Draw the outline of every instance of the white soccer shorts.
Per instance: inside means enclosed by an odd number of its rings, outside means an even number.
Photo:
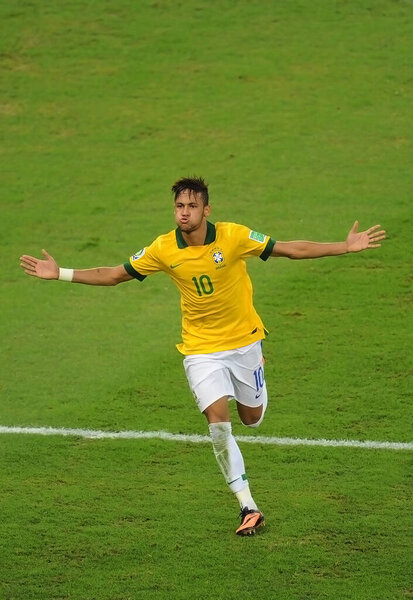
[[[187,355],[183,362],[189,385],[201,412],[221,397],[226,396],[236,399],[239,403],[248,407],[256,407],[267,404],[267,391],[265,382],[261,341],[257,341],[247,346],[238,349],[205,354]]]

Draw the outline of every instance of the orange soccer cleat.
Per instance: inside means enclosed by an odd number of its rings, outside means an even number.
[[[241,511],[240,515],[241,519],[241,524],[236,531],[236,534],[241,536],[254,535],[257,529],[264,526],[265,522],[263,513],[258,510],[252,509],[248,509],[248,507],[244,507]]]

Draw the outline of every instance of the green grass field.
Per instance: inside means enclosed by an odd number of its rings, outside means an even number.
[[[190,394],[175,344],[180,336],[179,296],[164,274],[112,288],[96,288],[30,279],[19,268],[19,256],[48,250],[61,266],[81,268],[119,264],[159,234],[174,228],[170,186],[180,175],[199,174],[209,181],[213,220],[238,221],[278,239],[343,240],[356,217],[363,228],[380,222],[389,235],[380,251],[315,261],[249,260],[257,308],[271,333],[265,343],[266,375],[271,401],[265,420],[258,431],[247,430],[233,417],[237,435],[411,442],[412,338],[411,211],[413,3],[409,0],[267,1],[146,0],[33,2],[5,0],[0,7],[1,230],[0,425],[206,434],[207,427]],[[247,540],[235,536],[238,509],[219,472],[211,449],[206,443],[0,434],[0,600],[268,599],[293,600],[402,600],[413,597],[412,552],[411,451],[241,444],[253,493],[267,517],[265,533]]]

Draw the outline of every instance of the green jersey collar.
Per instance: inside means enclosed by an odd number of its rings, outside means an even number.
[[[215,241],[216,237],[216,229],[214,224],[207,221],[207,230],[205,240],[203,245],[208,245]],[[176,241],[179,249],[186,248],[188,245],[184,239],[181,231],[178,226],[175,231],[176,235]]]

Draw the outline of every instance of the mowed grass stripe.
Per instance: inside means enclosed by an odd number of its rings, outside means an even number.
[[[75,436],[91,439],[112,439],[116,438],[127,439],[159,439],[171,441],[194,443],[210,443],[210,436],[195,434],[179,434],[162,431],[121,431],[117,432],[71,428],[35,427],[0,426],[0,433],[7,434],[23,434],[46,435]],[[234,436],[237,441],[255,444],[277,445],[284,446],[310,446],[333,447],[346,447],[370,449],[401,450],[413,450],[413,442],[398,442],[376,441],[313,439],[265,436]]]

